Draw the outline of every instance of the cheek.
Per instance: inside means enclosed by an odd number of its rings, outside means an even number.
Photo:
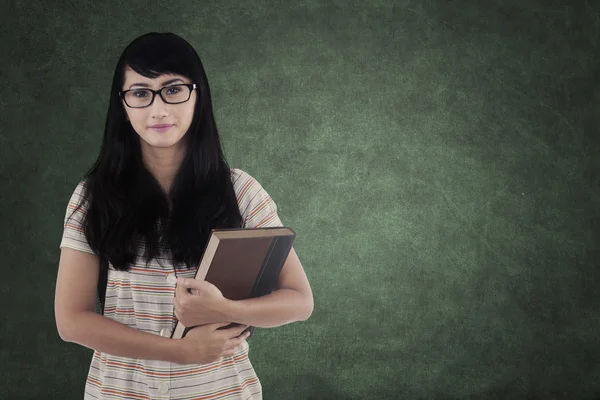
[[[130,121],[135,120],[136,116],[136,111],[128,107],[123,104],[123,113],[126,120]]]
[[[146,123],[144,119],[136,116],[131,114],[129,122],[132,128],[138,136],[145,137],[148,135],[148,129],[146,125]]]
[[[182,118],[181,119],[186,128],[190,126],[193,119],[194,111],[194,107],[192,106],[186,109],[184,114],[182,114]]]
[[[139,121],[135,118],[130,118],[130,122],[135,131],[139,134],[145,131],[145,124]]]
[[[145,127],[146,123],[146,117],[143,113],[139,112],[140,113],[133,112],[128,113],[129,121],[134,128]]]
[[[192,102],[190,98],[190,101],[186,103],[186,110],[185,119],[190,125],[194,115],[195,110],[196,98],[194,97]]]

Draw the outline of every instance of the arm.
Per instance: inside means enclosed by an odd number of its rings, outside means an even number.
[[[88,348],[118,356],[178,362],[181,358],[178,340],[174,340],[134,329],[95,312],[96,288],[99,271],[99,261],[96,255],[65,247],[61,250],[55,295],[55,315],[58,332],[62,340],[79,344]]]
[[[229,315],[228,321],[251,326],[266,328],[279,326],[298,321],[306,321],[312,313],[314,307],[312,291],[304,270],[293,246],[280,274],[278,281],[278,288],[268,295],[256,298],[234,301],[228,299],[226,308]]]
[[[67,334],[60,337],[65,341],[79,344],[88,348],[113,355],[124,357],[178,362],[182,359],[179,353],[179,348],[177,341],[149,333],[140,331],[93,312],[80,312],[74,316]]]

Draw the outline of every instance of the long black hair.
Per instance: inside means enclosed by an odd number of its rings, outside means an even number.
[[[104,303],[108,261],[118,270],[128,270],[131,264],[136,262],[138,246],[143,245],[146,264],[164,251],[170,252],[173,265],[184,265],[188,268],[197,267],[212,228],[240,228],[243,222],[234,192],[230,169],[223,154],[213,113],[209,84],[199,56],[189,43],[175,34],[150,32],[135,39],[125,48],[117,63],[113,78],[103,138],[99,155],[95,163],[84,176],[83,202],[88,204],[82,224],[89,246],[100,257],[101,265],[98,289],[100,303]],[[192,122],[184,137],[188,144],[186,153],[167,194],[143,163],[139,136],[126,118],[125,106],[117,94],[123,87],[126,66],[146,77],[155,78],[163,74],[176,74],[185,76],[197,85],[196,100]]]

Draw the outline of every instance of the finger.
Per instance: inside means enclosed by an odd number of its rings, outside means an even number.
[[[248,328],[248,325],[242,325],[238,327],[235,328],[237,328],[237,332],[238,332],[236,336],[239,336],[244,330]]]
[[[179,298],[180,299],[184,298],[188,293],[186,288],[185,287],[180,285],[176,285],[175,292],[175,296]]]
[[[203,288],[206,282],[198,279],[187,278],[183,278],[179,277],[178,279],[177,277],[177,284],[178,286],[182,286],[184,288],[197,289],[199,290]]]
[[[242,344],[244,339],[243,338],[240,342],[238,339],[232,339],[227,343],[225,353],[230,356],[233,356],[234,354],[242,349]]]
[[[174,310],[181,312],[185,307],[184,306],[184,302],[188,301],[187,300],[187,298],[185,294],[182,295],[174,297],[174,301],[173,302],[174,306]]]
[[[233,348],[236,348],[242,345],[243,342],[248,338],[249,334],[249,332],[245,332],[238,337],[234,338],[231,339]]]
[[[229,349],[223,352],[222,356],[225,357],[232,357],[235,353],[236,349],[235,348],[233,349]]]
[[[242,332],[247,328],[248,328],[248,325],[240,325],[225,330],[223,331],[227,332],[227,337],[231,339],[239,337]]]
[[[232,323],[230,322],[221,322],[217,323],[210,324],[210,325],[213,329],[214,330],[218,330],[216,329],[224,327],[230,324]]]

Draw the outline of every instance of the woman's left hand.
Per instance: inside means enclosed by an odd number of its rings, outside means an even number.
[[[188,278],[178,278],[175,293],[173,300],[175,315],[180,322],[186,327],[190,327],[212,323],[223,322],[232,322],[227,320],[227,303],[231,301],[225,298],[217,287],[209,282]],[[187,291],[191,289],[192,294]]]

